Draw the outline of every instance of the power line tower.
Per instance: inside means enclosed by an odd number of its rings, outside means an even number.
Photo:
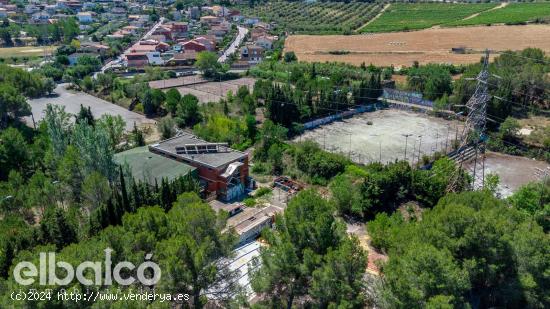
[[[475,91],[468,101],[465,106],[468,111],[467,118],[462,133],[461,138],[462,142],[458,149],[460,153],[458,157],[460,168],[462,167],[463,162],[472,158],[465,156],[473,155],[473,165],[472,169],[473,181],[473,190],[482,188],[484,184],[485,168],[486,131],[487,113],[486,114],[487,107],[490,97],[488,90],[488,80],[490,75],[488,70],[489,62],[489,52],[488,48],[485,52],[482,69],[476,78],[477,82]],[[448,187],[446,191],[455,191],[459,180],[460,169],[458,169]]]

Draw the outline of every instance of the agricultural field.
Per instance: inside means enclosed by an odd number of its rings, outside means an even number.
[[[239,8],[244,16],[255,16],[266,22],[276,22],[279,29],[292,33],[307,34],[349,34],[355,30],[360,28],[371,19],[376,16],[383,6],[382,4],[367,3],[361,2],[322,2],[314,3],[296,2],[278,1],[255,5],[255,8],[243,7]]]
[[[399,31],[414,30],[429,28],[438,25],[442,25],[464,19],[471,15],[491,9],[497,6],[497,4],[461,4],[439,3],[425,3],[407,4],[401,3],[399,4],[391,4],[380,17],[361,29],[362,33]]]
[[[508,50],[520,50],[530,47],[539,48],[546,52],[550,52],[550,42],[547,38],[550,31],[550,25],[528,25],[506,26],[502,25],[488,27],[484,26],[470,27],[434,28],[411,32],[376,33],[369,35],[356,35],[352,36],[338,35],[325,36],[307,35],[297,35],[289,36],[285,42],[285,51],[294,51],[299,60],[313,62],[343,62],[358,65],[362,63],[384,66],[411,66],[415,60],[421,64],[432,63],[442,63],[465,64],[479,61],[484,50],[488,48],[496,52],[500,52]],[[460,47],[466,49],[466,53],[452,53],[451,48]],[[333,51],[345,51],[339,55]]]
[[[550,3],[513,3],[502,7],[502,8],[491,10],[481,13],[475,17],[450,23],[447,25],[452,26],[482,25],[491,24],[517,24],[545,20],[550,22]]]

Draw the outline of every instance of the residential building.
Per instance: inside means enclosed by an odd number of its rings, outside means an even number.
[[[227,228],[233,228],[239,237],[239,241],[237,246],[243,245],[255,240],[256,238],[260,236],[262,230],[266,228],[271,228],[275,220],[275,216],[280,210],[273,206],[268,206],[261,208],[241,208],[238,213],[227,220]]]
[[[222,18],[215,16],[202,16],[204,17],[200,17],[200,22],[209,25],[216,25],[220,24],[223,20]]]
[[[159,42],[164,43],[170,40],[171,39],[164,34],[153,34],[149,36],[148,39],[154,40]]]
[[[166,62],[161,58],[161,53],[157,51],[153,51],[155,52],[147,52],[146,55],[148,59],[148,64],[153,65],[162,65]]]
[[[188,23],[184,22],[172,22],[166,24],[169,28],[171,35],[172,39],[181,38],[187,36],[188,30]]]
[[[23,11],[26,14],[31,15],[40,11],[40,10],[37,6],[32,4],[27,4],[29,5],[26,5]]]
[[[167,61],[166,64],[172,66],[189,66],[194,64],[196,60],[196,52],[192,50],[188,50],[181,53],[175,53],[172,58]]]
[[[229,13],[229,9],[225,7],[219,5],[216,5],[212,6],[212,11],[213,15],[223,17],[227,16]]]
[[[89,23],[93,22],[92,12],[80,12],[75,15],[80,23]]]
[[[134,26],[128,25],[130,26],[126,26],[121,29],[124,30],[128,32],[129,34],[133,35],[137,34],[137,32],[139,28]]]
[[[200,8],[195,6],[196,7],[190,7],[188,10],[188,15],[190,19],[197,20],[199,19],[201,14],[200,12]]]
[[[199,43],[204,45],[208,51],[215,51],[216,47],[216,45],[215,38],[213,41],[212,38],[208,38],[204,36],[201,36],[197,37],[193,40]]]
[[[51,17],[52,16],[48,13],[44,11],[40,11],[42,12],[39,12],[32,14],[32,16],[31,20],[35,23],[48,23],[48,21]]]
[[[264,52],[264,48],[260,46],[254,45],[245,45],[245,46],[241,48],[241,60],[246,61],[250,64],[256,64],[262,61],[263,59]]]
[[[109,50],[109,46],[103,45],[99,43],[91,42],[89,43],[82,43],[80,49],[81,52],[98,54],[103,55]]]
[[[181,44],[185,52],[186,51],[192,51],[199,52],[207,50],[207,48],[205,45],[194,40],[190,40]]]
[[[212,35],[218,38],[222,38],[228,33],[230,29],[229,26],[222,24],[218,25],[214,25],[210,27],[212,28],[206,32],[210,35]]]
[[[171,48],[168,44],[154,40],[143,40],[145,41],[140,41],[135,44],[129,48],[129,52],[132,53],[144,53],[157,51],[162,52],[168,51]]]
[[[248,17],[250,18],[245,18],[244,20],[244,24],[251,26],[252,26],[259,22],[260,21],[259,18],[253,17]]]
[[[254,41],[258,38],[262,36],[267,36],[269,35],[267,30],[265,28],[255,27],[250,31],[250,36],[252,41]]]
[[[126,61],[126,65],[129,67],[143,67],[148,65],[149,63],[149,59],[147,55],[147,53],[141,52],[136,52],[134,53],[130,53],[125,55]]]
[[[160,143],[149,146],[150,151],[190,165],[198,169],[198,176],[207,196],[215,196],[221,200],[228,201],[242,196],[247,188],[253,188],[255,184],[253,179],[249,177],[248,154],[229,148],[226,143],[210,143],[188,133],[185,133],[176,137],[162,141]]]
[[[267,50],[271,50],[273,48],[273,44],[275,41],[276,40],[275,37],[271,36],[261,36],[254,40],[254,42],[255,44]]]
[[[7,13],[8,11],[4,8],[0,8],[0,19],[6,18],[8,17],[8,13]]]

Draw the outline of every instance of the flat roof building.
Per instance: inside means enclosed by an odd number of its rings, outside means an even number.
[[[182,162],[197,168],[199,178],[204,186],[207,194],[207,198],[216,197],[225,201],[230,201],[243,195],[246,188],[254,188],[254,181],[249,177],[248,154],[243,152],[232,149],[225,143],[210,143],[188,133],[183,134],[149,146],[149,150],[154,153]]]
[[[128,164],[131,170],[132,176],[137,180],[142,180],[154,186],[155,181],[160,184],[163,178],[167,178],[170,182],[180,176],[184,176],[189,174],[196,175],[197,173],[197,169],[187,164],[175,161],[160,155],[150,152],[147,146],[139,147],[115,154],[115,162],[120,165]]]
[[[241,212],[229,218],[227,222],[227,228],[233,228],[239,237],[239,246],[255,240],[256,238],[260,236],[261,232],[264,228],[271,228],[271,227],[275,220],[275,216],[280,210],[279,208],[272,206],[268,206],[261,208],[245,208],[241,210]]]

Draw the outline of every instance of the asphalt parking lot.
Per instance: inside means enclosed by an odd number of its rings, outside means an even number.
[[[37,123],[44,118],[47,104],[60,105],[65,106],[65,111],[69,113],[76,114],[79,112],[81,103],[85,108],[90,107],[91,111],[95,118],[98,118],[105,114],[116,115],[120,115],[126,122],[126,130],[129,131],[133,128],[134,122],[140,127],[151,125],[155,124],[155,120],[146,118],[145,116],[128,110],[122,107],[85,93],[66,89],[67,84],[59,84],[55,90],[52,96],[33,99],[28,101],[32,109],[34,119]],[[32,119],[30,116],[25,118],[25,121],[32,126]]]

